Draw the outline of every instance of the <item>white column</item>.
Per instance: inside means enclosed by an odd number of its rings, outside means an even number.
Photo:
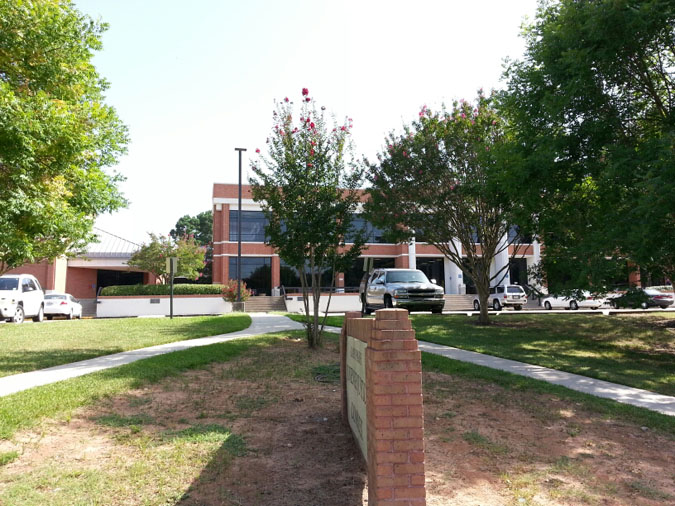
[[[510,284],[510,275],[508,267],[510,255],[509,254],[507,245],[508,243],[508,239],[507,235],[504,235],[500,243],[499,248],[504,248],[504,250],[499,253],[494,260],[493,264],[494,266],[494,270],[492,270],[492,276],[506,265],[506,269],[500,273],[499,277],[492,282],[495,284],[504,276],[500,284]]]
[[[412,269],[416,269],[416,245],[415,238],[414,235],[409,245],[408,251],[409,261],[409,268]]]

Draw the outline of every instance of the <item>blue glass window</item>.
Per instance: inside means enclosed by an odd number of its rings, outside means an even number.
[[[266,238],[265,233],[265,228],[268,222],[262,211],[241,211],[241,238],[242,242],[265,242]],[[235,210],[231,210],[229,214],[229,241],[238,241],[238,221],[239,211]]]

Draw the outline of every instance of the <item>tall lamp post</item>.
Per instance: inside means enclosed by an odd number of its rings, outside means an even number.
[[[237,221],[238,239],[237,272],[237,280],[238,284],[237,289],[237,302],[241,304],[241,230],[242,202],[242,152],[246,151],[246,148],[234,148],[238,153],[238,159],[239,163],[238,172],[239,177],[238,192],[238,217]]]

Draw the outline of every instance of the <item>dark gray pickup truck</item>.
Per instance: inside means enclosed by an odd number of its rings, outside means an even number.
[[[422,271],[414,269],[390,269],[376,269],[362,280],[359,291],[363,314],[370,314],[374,309],[387,308],[404,308],[410,311],[430,311],[434,313],[441,313],[445,303],[443,288],[429,281]]]

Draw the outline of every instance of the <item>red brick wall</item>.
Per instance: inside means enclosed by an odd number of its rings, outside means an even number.
[[[52,263],[45,261],[35,264],[26,264],[20,267],[11,270],[5,273],[8,274],[29,274],[35,276],[44,290],[54,290],[54,267]]]
[[[344,420],[348,424],[348,415],[346,393],[346,343],[348,335],[366,342],[366,381],[368,495],[370,505],[426,505],[424,453],[424,430],[421,357],[407,311],[400,309],[377,310],[375,319],[360,318],[360,313],[347,312],[340,341],[341,357],[342,410]]]
[[[96,298],[97,269],[82,268],[72,267],[68,267],[66,281],[66,292],[77,298]]]

